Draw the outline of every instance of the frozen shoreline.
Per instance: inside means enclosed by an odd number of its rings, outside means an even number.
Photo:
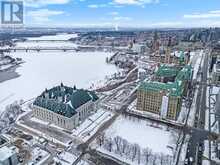
[[[2,83],[9,80],[17,78],[20,76],[16,71],[16,69],[20,66],[13,66],[13,67],[5,71],[0,71],[0,83]]]

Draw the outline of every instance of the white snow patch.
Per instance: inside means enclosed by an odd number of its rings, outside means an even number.
[[[170,148],[168,148],[168,147],[170,143],[171,132],[165,130],[167,129],[163,126],[158,126],[161,128],[156,128],[152,126],[149,122],[141,120],[130,120],[127,118],[121,117],[120,116],[106,132],[106,135],[113,138],[117,136],[119,136],[125,139],[130,143],[135,143],[139,144],[142,148],[151,148],[154,152],[167,154],[172,155],[172,152]]]

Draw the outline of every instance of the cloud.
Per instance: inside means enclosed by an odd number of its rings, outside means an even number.
[[[178,27],[183,26],[183,22],[173,21],[175,22],[170,21],[172,22],[166,21],[168,22],[157,22],[148,24],[149,27]]]
[[[128,21],[133,20],[131,19],[133,18],[129,17],[117,16],[119,17],[114,17],[113,20],[116,21]]]
[[[38,10],[28,11],[27,13],[27,17],[31,17],[32,21],[33,21],[32,23],[40,24],[43,23],[51,21],[50,17],[64,14],[64,12],[62,11],[52,10],[44,9],[40,9]]]
[[[214,11],[210,11],[206,13],[200,13],[190,14],[186,14],[183,16],[184,18],[199,19],[214,18],[220,18],[220,10],[216,10]]]
[[[91,4],[87,6],[90,8],[100,8],[107,7],[107,4]]]
[[[113,16],[119,15],[119,13],[117,12],[111,12],[107,14]]]
[[[159,0],[113,0],[114,5],[115,4],[124,5],[141,5],[155,3],[159,3]]]
[[[56,5],[66,4],[70,2],[70,0],[24,0],[25,5],[29,7],[40,7],[50,5],[54,5],[58,4]]]

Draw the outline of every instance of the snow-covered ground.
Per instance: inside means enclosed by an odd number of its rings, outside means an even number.
[[[74,128],[72,135],[75,136],[76,136],[81,139],[80,140],[84,141],[88,140],[91,136],[93,136],[100,127],[103,124],[107,121],[111,119],[113,117],[113,113],[100,109],[96,112],[96,113],[86,119],[80,126],[75,129]]]
[[[143,148],[146,147],[151,148],[154,152],[167,154],[172,155],[172,150],[168,147],[170,144],[171,136],[171,132],[167,131],[165,126],[158,126],[160,128],[157,128],[157,125],[154,125],[149,122],[143,121],[144,120],[139,120],[134,118],[132,119],[121,117],[120,116],[106,132],[106,135],[113,138],[117,136],[119,136],[125,139],[129,142],[132,143],[136,143],[143,147]]]
[[[33,98],[37,96],[46,88],[50,88],[61,83],[62,82],[66,85],[71,86],[75,85],[79,88],[88,88],[95,82],[100,80],[104,80],[106,76],[117,72],[117,68],[115,66],[106,64],[105,61],[106,57],[111,55],[111,53],[93,52],[89,53],[63,52],[24,52],[14,52],[10,55],[21,58],[25,61],[17,70],[17,71],[21,76],[15,79],[13,79],[0,83],[0,112],[3,111],[5,106],[17,100],[23,99],[25,100]]]
[[[192,64],[193,70],[193,80],[196,80],[198,71],[199,71],[201,62],[203,55],[204,51],[202,49],[201,51],[193,52],[192,51],[191,56],[190,63]]]
[[[176,142],[178,137],[178,132],[164,125],[158,125],[158,123],[152,123],[152,122],[131,117],[125,117],[120,116],[116,120],[105,132],[104,136],[104,143],[100,146],[99,141],[99,137],[96,142],[95,145],[91,145],[98,151],[130,164],[138,164],[139,159],[142,163],[140,164],[147,164],[151,165],[153,162],[158,163],[162,160],[164,163],[164,165],[168,164],[173,161],[174,151],[176,146]],[[143,163],[146,162],[146,156],[149,160],[148,163]]]
[[[158,125],[158,123],[153,123],[149,121],[139,119],[132,117],[127,117],[119,116],[116,120],[105,132],[104,134],[97,138],[91,146],[97,150],[97,151],[110,156],[117,159],[125,162],[129,164],[144,164],[148,165],[157,164],[161,162],[165,165],[172,164],[174,157],[174,152],[176,147],[176,143],[179,135],[177,131],[164,125]]]
[[[63,165],[70,165],[74,164],[74,163],[77,159],[78,158],[74,155],[68,152],[63,152],[61,153],[54,158],[55,163],[53,164],[56,165],[60,163]],[[76,164],[79,165],[90,165],[85,161],[81,160]]]
[[[31,154],[31,159],[28,164],[29,165],[35,164],[36,165],[40,165],[44,163],[44,161],[45,161],[49,158],[50,154],[48,152],[41,149],[37,147],[35,148],[34,149]]]

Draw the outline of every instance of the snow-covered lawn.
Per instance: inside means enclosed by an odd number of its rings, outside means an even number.
[[[171,138],[171,132],[167,131],[165,126],[161,126],[156,124],[157,123],[152,123],[141,120],[140,120],[133,118],[130,120],[129,118],[119,117],[110,128],[106,131],[106,135],[109,136],[113,138],[117,136],[119,136],[125,139],[129,142],[132,143],[136,143],[143,147],[147,147],[152,149],[153,151],[154,152],[163,153],[167,154],[172,155],[172,150],[167,146],[170,146]]]
[[[159,125],[156,123],[152,123],[152,122],[131,117],[124,117],[120,116],[105,132],[103,136],[104,140],[100,148],[99,138],[96,139],[95,145],[97,150],[103,153],[114,157],[125,162],[134,164],[138,164],[138,160],[143,161],[142,163],[147,160],[143,160],[147,153],[150,153],[149,160],[149,165],[155,160],[158,164],[159,159],[163,159],[165,165],[174,160],[173,159],[174,153],[178,136],[178,132],[175,130],[164,125]],[[145,155],[143,157],[138,155]]]
[[[95,134],[98,129],[106,122],[112,118],[114,114],[108,111],[107,111],[100,109],[98,111],[91,116],[86,119],[81,125],[72,131],[73,132],[72,135],[77,137],[81,139],[79,140],[86,141]]]

